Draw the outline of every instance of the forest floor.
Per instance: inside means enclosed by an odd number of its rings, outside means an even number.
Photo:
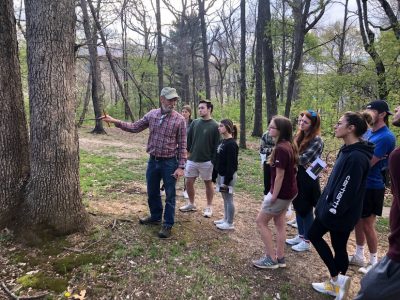
[[[67,237],[48,240],[43,238],[39,245],[30,246],[17,240],[12,233],[6,230],[0,233],[0,281],[15,295],[24,296],[47,295],[42,299],[328,299],[332,297],[319,294],[312,289],[311,283],[328,279],[327,269],[313,248],[310,252],[296,253],[287,246],[286,253],[287,268],[272,270],[259,270],[253,267],[251,261],[262,256],[263,246],[255,224],[255,219],[261,204],[262,179],[258,164],[257,141],[249,142],[249,150],[241,151],[239,165],[239,183],[235,196],[236,214],[234,231],[222,232],[213,225],[213,221],[223,216],[222,198],[216,193],[214,200],[214,214],[212,218],[204,218],[201,212],[205,205],[204,184],[196,183],[198,212],[187,213],[176,211],[176,222],[171,239],[162,240],[157,237],[159,227],[138,225],[138,218],[148,214],[146,195],[145,172],[147,157],[146,150],[147,132],[135,135],[107,127],[108,135],[93,135],[88,132],[89,128],[82,128],[80,132],[81,166],[81,182],[84,202],[93,223],[87,232],[74,234]],[[378,220],[379,242],[379,257],[383,256],[387,250],[388,219],[384,217]],[[348,274],[352,278],[350,297],[356,295],[362,275],[357,272],[358,268],[350,266]],[[183,182],[177,184],[177,208],[186,203],[181,195]],[[348,250],[351,254],[355,247],[355,239],[352,233],[348,245]],[[295,236],[296,230],[288,225],[287,230],[288,237]],[[8,299],[4,289],[0,288],[0,299]]]

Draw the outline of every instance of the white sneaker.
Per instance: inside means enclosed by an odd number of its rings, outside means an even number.
[[[358,272],[364,274],[364,275],[368,273],[372,268],[375,265],[369,264],[365,267],[362,267],[358,269]]]
[[[337,279],[336,285],[339,286],[339,292],[335,299],[336,300],[340,300],[347,299],[347,295],[350,287],[351,279],[349,276],[347,276],[339,274],[338,277],[338,281]]]
[[[307,251],[311,250],[311,246],[310,242],[307,242],[303,240],[301,242],[296,245],[292,246],[292,250],[299,252]]]
[[[203,216],[209,218],[212,216],[212,208],[210,207],[206,207],[203,212]]]
[[[190,203],[190,202],[185,205],[179,208],[180,211],[185,212],[196,211],[197,209],[195,205]]]
[[[226,222],[219,224],[218,224],[215,226],[219,229],[224,230],[233,230],[234,228],[233,224],[230,224]]]
[[[302,242],[303,241],[303,237],[302,239],[299,235],[294,236],[296,237],[290,239],[286,239],[286,243],[290,245],[296,245]]]
[[[185,199],[189,199],[189,198],[188,194],[186,190],[184,190],[182,194],[184,198]]]
[[[336,285],[330,280],[327,281],[319,283],[312,283],[312,287],[317,291],[323,294],[325,294],[333,296],[338,296],[340,288]]]
[[[224,219],[219,219],[221,220],[217,220],[213,222],[215,225],[224,223],[227,221]]]
[[[360,257],[356,255],[351,255],[349,256],[348,257],[350,266],[351,265],[355,265],[361,267],[365,267],[366,263],[365,265],[365,259],[364,257]]]

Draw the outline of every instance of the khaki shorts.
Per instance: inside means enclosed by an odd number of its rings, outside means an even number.
[[[262,212],[273,215],[278,215],[282,212],[287,210],[291,203],[294,198],[289,200],[281,199],[278,198],[274,203],[271,203],[272,194],[268,193],[265,197],[261,208]]]
[[[187,160],[185,168],[185,177],[190,178],[194,178],[199,177],[204,180],[208,180],[207,181],[212,179],[213,168],[213,164],[209,161],[205,162],[195,162],[188,160]]]

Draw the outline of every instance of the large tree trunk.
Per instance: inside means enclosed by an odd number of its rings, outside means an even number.
[[[262,100],[262,81],[263,77],[262,66],[262,60],[263,40],[266,20],[265,16],[266,10],[264,5],[262,1],[260,0],[258,6],[258,16],[256,26],[256,53],[254,70],[255,74],[255,83],[254,124],[252,135],[253,136],[261,137],[263,133],[263,126],[262,117],[263,113],[262,106],[263,101]]]
[[[97,45],[97,30],[91,32],[86,0],[81,0],[81,7],[83,15],[83,25],[88,47],[90,59],[90,71],[92,75],[91,81],[92,85],[91,91],[92,95],[92,100],[94,111],[95,117],[96,119],[101,117],[103,113],[103,102],[99,95],[100,86],[101,82],[101,76],[99,64],[98,60]],[[102,134],[106,133],[103,127],[103,122],[100,120],[95,120],[95,127],[92,131],[92,133]]]
[[[265,11],[266,27],[264,31],[263,45],[264,65],[264,75],[266,94],[266,113],[268,125],[271,120],[273,116],[277,114],[277,107],[276,88],[275,84],[274,63],[274,58],[272,44],[272,40],[270,26],[271,22],[270,1],[268,0],[264,0],[263,4],[265,7]]]
[[[27,187],[27,196],[22,215],[22,221],[32,229],[49,229],[58,234],[67,234],[85,229],[89,219],[81,200],[79,176],[79,152],[77,131],[75,125],[75,71],[74,54],[75,32],[75,0],[45,0],[39,1],[25,0],[27,27],[27,45],[28,75],[30,102],[30,127],[31,147],[30,151],[31,175]]]
[[[198,0],[199,10],[199,15],[201,26],[202,49],[203,53],[203,58],[204,76],[205,86],[206,98],[209,99],[211,98],[211,89],[210,78],[208,61],[209,57],[208,51],[207,36],[207,30],[205,20],[205,0]]]
[[[240,4],[241,12],[241,37],[240,60],[240,71],[241,75],[240,94],[240,141],[239,146],[244,149],[246,148],[246,120],[245,116],[246,102],[246,21],[245,6],[246,2],[245,0],[241,0]]]
[[[10,225],[11,221],[15,216],[18,206],[23,202],[24,186],[29,174],[28,135],[25,116],[20,72],[20,66],[18,58],[18,51],[15,20],[12,0],[0,1],[0,101],[1,105],[0,124],[0,228]]]

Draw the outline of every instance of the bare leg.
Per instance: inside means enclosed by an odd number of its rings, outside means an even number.
[[[212,181],[210,180],[204,180],[206,190],[207,206],[211,207],[212,206],[212,202],[214,194],[214,190]],[[190,195],[189,196],[190,198]]]
[[[286,236],[286,222],[285,224],[286,218],[286,212],[285,210],[275,217],[274,215],[274,221],[276,228],[277,232],[276,233],[276,254],[278,258],[280,258],[284,257],[285,244]]]
[[[360,219],[356,225],[355,227],[355,231],[356,243],[358,246],[363,246],[365,243],[364,224],[363,226],[364,219]]]
[[[377,248],[378,242],[375,227],[376,215],[372,215],[368,217],[363,219],[363,229],[370,253],[377,253]]]
[[[186,188],[189,198],[189,202],[192,204],[194,204],[195,194],[194,184],[196,179],[196,177],[187,177],[186,180]]]
[[[265,247],[265,253],[267,256],[274,257],[272,235],[271,231],[268,226],[269,221],[273,218],[273,215],[267,214],[261,211],[260,211],[256,219],[256,222],[263,242]]]

